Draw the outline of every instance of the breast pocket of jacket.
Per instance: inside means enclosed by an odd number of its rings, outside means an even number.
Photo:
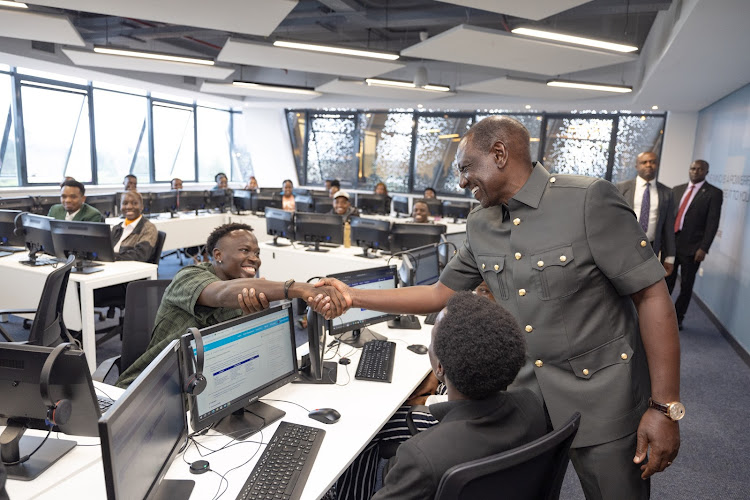
[[[550,300],[565,297],[578,291],[579,285],[572,245],[568,245],[536,253],[531,256],[531,263],[533,271],[538,275],[539,295],[542,300]]]
[[[509,298],[506,272],[504,264],[505,262],[505,255],[492,255],[484,254],[477,256],[477,264],[482,274],[484,280],[487,284],[495,297],[504,300]]]

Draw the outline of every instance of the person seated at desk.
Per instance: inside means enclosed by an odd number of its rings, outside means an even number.
[[[331,180],[330,181],[330,187],[328,188],[329,196],[330,198],[334,198],[335,194],[339,191],[341,190],[340,184],[339,180],[335,179]],[[329,181],[326,181],[327,186]]]
[[[425,201],[421,200],[416,200],[413,205],[412,217],[414,223],[430,223],[430,210],[428,205]]]
[[[323,295],[323,307],[317,307],[316,311],[330,318],[335,313],[341,314],[346,306],[343,296],[331,287],[316,288],[312,285],[293,281],[279,282],[256,279],[261,264],[259,244],[249,225],[238,223],[229,223],[215,228],[208,237],[206,246],[214,261],[184,267],[175,276],[165,291],[157,313],[150,343],[147,351],[122,373],[116,383],[117,387],[126,388],[170,342],[184,334],[189,327],[202,328],[267,308],[270,301],[295,298],[301,298],[311,302]]]
[[[85,221],[92,222],[104,222],[104,218],[99,210],[85,203],[85,186],[80,182],[73,180],[65,180],[61,186],[61,204],[52,205],[47,216],[59,220]]]
[[[137,177],[131,174],[127,174],[123,179],[123,183],[124,191],[137,191]]]
[[[436,191],[431,187],[427,187],[424,191],[423,197],[426,199],[435,199],[437,198],[436,193]]]
[[[250,191],[259,192],[259,186],[257,180],[255,176],[251,176],[249,179],[247,184],[244,189]]]
[[[143,202],[141,194],[136,191],[127,191],[122,194],[120,209],[126,220],[114,226],[111,230],[114,251],[116,260],[146,262],[152,257],[158,238],[158,231],[153,223],[142,216]]]
[[[175,191],[184,189],[183,188],[183,183],[182,179],[178,178],[173,178],[171,181],[171,190],[175,190]]]
[[[228,187],[228,179],[226,175],[222,172],[215,174],[215,179],[216,185],[211,189],[214,190],[227,189]]]
[[[282,210],[287,211],[294,212],[296,208],[295,198],[293,192],[293,182],[288,179],[283,181],[282,186]]]
[[[359,217],[360,213],[359,210],[351,205],[348,192],[340,190],[335,193],[333,207],[329,213],[342,216],[344,223],[349,222],[351,217]]]
[[[382,182],[379,182],[375,185],[374,190],[374,194],[389,196],[386,184]]]

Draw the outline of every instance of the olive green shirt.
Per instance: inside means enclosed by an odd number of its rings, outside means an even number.
[[[92,206],[84,203],[76,214],[72,221],[106,222],[104,218],[99,210]],[[58,220],[65,220],[66,215],[67,213],[62,204],[56,204],[51,207],[48,213],[48,216]]]
[[[186,266],[177,273],[165,291],[156,317],[149,349],[119,376],[116,386],[126,388],[172,340],[177,339],[190,327],[201,329],[242,315],[241,309],[217,308],[197,305],[198,297],[209,284],[221,280],[216,276],[212,263],[203,263],[196,265]]]
[[[466,240],[441,275],[440,282],[454,290],[472,289],[485,280],[497,302],[510,311],[526,334],[528,359],[512,386],[529,388],[543,397],[554,427],[562,426],[576,410],[582,413],[581,426],[572,446],[581,447],[604,443],[626,436],[636,430],[650,395],[650,380],[635,307],[630,295],[663,279],[664,272],[633,212],[614,186],[608,181],[580,176],[549,174],[538,162],[526,184],[505,205],[474,209],[468,218]]]

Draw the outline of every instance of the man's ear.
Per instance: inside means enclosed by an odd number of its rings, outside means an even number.
[[[212,256],[215,262],[218,262],[222,260],[221,257],[221,250],[217,247],[216,247],[213,249]]]
[[[492,145],[491,153],[493,156],[493,160],[496,166],[501,169],[504,168],[507,163],[508,159],[508,149],[505,143],[499,140]]]

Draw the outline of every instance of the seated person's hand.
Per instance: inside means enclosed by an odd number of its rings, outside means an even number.
[[[239,305],[245,315],[265,309],[269,307],[269,302],[264,293],[256,294],[255,288],[246,289],[248,288],[243,288],[242,293],[238,295],[238,299]]]
[[[348,286],[338,280],[330,278],[324,278],[315,284],[315,287],[319,293],[314,297],[308,297],[307,304],[318,313],[323,315],[327,319],[332,319],[341,315],[351,306],[352,302]]]
[[[439,381],[432,371],[422,382],[409,397],[406,402],[407,405],[424,405],[428,396],[436,394],[437,386],[438,388]]]

